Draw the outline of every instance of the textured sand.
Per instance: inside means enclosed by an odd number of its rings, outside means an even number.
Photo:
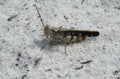
[[[120,79],[120,0],[37,0],[36,2],[33,0],[0,0],[0,79]],[[44,36],[43,36],[43,29],[42,25],[39,20],[37,12],[35,6],[33,6],[37,4],[45,25],[49,24],[48,25],[52,27],[57,27],[61,26],[64,28],[71,28],[83,30],[96,30],[100,32],[100,36],[95,38],[88,38],[83,42],[75,44],[69,45],[67,47],[67,55],[65,55],[64,50],[64,45],[59,45],[47,44]],[[46,47],[42,49],[44,45],[48,45]],[[87,62],[89,63],[84,63]]]

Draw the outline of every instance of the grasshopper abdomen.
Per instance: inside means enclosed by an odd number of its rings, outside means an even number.
[[[88,31],[74,30],[70,30],[64,29],[66,30],[57,30],[59,31],[52,30],[52,34],[50,35],[51,39],[62,43],[62,42],[65,43],[69,43],[80,42],[84,40],[87,36],[90,37],[92,37],[99,36],[99,32],[97,31]]]

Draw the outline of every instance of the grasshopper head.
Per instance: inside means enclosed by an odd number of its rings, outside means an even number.
[[[51,32],[51,30],[47,24],[44,28],[44,35],[48,38],[50,36]]]

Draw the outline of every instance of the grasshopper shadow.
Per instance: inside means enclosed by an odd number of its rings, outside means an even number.
[[[58,43],[55,41],[44,39],[42,40],[35,40],[33,41],[35,45],[36,46],[42,49],[49,50],[50,50],[56,47],[56,45],[57,47],[59,43]]]

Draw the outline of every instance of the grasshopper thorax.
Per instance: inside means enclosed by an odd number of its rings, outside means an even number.
[[[44,35],[48,38],[51,34],[51,28],[50,30],[49,25],[46,25],[44,28]]]

